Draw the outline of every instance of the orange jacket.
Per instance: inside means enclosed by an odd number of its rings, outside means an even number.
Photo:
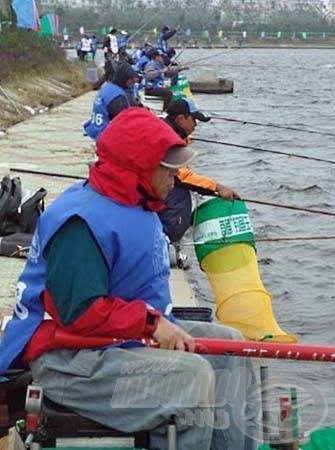
[[[178,179],[182,182],[180,183],[185,183],[191,185],[200,187],[214,191],[216,191],[217,187],[217,184],[212,178],[205,176],[200,175],[195,172],[194,172],[188,167],[186,166],[179,169]]]

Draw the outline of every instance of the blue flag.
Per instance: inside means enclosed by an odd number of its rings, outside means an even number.
[[[36,25],[35,16],[35,5],[34,0],[12,0],[12,6],[16,14],[17,18],[17,26],[20,28],[26,28],[35,29]]]

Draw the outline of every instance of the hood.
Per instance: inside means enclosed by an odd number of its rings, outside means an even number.
[[[131,107],[118,114],[109,124],[101,135],[97,142],[97,151],[98,161],[90,168],[89,182],[97,191],[125,205],[134,206],[142,204],[148,209],[157,211],[164,207],[164,202],[157,195],[150,184],[154,172],[170,147],[177,146],[186,146],[185,142],[165,123],[145,108],[137,107]]]
[[[125,89],[127,87],[126,84],[127,81],[135,77],[139,77],[138,75],[133,69],[130,64],[126,63],[127,62],[123,62],[118,64],[113,77],[113,82],[119,86]]]

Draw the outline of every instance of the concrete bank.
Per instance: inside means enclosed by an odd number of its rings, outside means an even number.
[[[77,181],[56,176],[21,173],[19,169],[60,174],[68,174],[85,177],[88,173],[88,162],[94,158],[94,146],[82,132],[82,124],[89,116],[95,92],[92,91],[61,105],[48,112],[37,115],[8,129],[6,134],[0,136],[0,177],[9,173],[13,176],[20,176],[24,188],[34,191],[41,187],[47,188],[46,204],[50,203],[65,189]],[[0,257],[0,272],[1,276],[0,291],[0,323],[3,316],[10,314],[14,298],[16,280],[25,263],[23,259]],[[172,270],[171,288],[174,304],[180,306],[191,306],[195,304],[194,295],[186,279],[185,272],[179,269]]]

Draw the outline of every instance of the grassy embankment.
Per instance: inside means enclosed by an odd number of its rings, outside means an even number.
[[[0,129],[4,129],[11,125],[23,120],[38,112],[54,106],[77,96],[89,88],[85,82],[83,74],[85,67],[81,64],[68,62],[64,51],[56,46],[53,42],[48,39],[39,37],[37,33],[21,30],[5,30],[0,36],[0,52],[1,56],[0,73]]]

